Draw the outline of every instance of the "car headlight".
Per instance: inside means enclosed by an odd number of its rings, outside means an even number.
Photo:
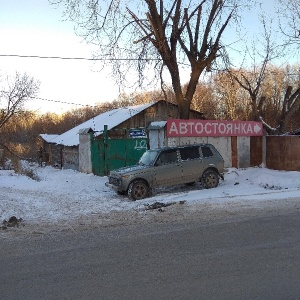
[[[120,178],[113,177],[109,177],[109,183],[116,186],[122,185],[121,184],[122,179]]]

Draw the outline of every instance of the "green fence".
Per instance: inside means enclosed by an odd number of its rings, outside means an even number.
[[[93,139],[91,142],[92,166],[93,174],[103,176],[108,175],[109,171],[119,168],[127,166],[135,165],[138,161],[144,152],[147,150],[148,140],[147,138],[107,138],[107,132],[105,131],[102,139],[97,140]]]

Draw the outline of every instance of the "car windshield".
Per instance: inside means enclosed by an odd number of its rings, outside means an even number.
[[[139,162],[140,165],[149,165],[147,166],[153,165],[155,160],[157,156],[158,151],[154,150],[149,150],[145,152],[140,159]]]

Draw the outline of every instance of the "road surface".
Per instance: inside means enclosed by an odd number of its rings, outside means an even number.
[[[249,214],[241,216],[237,214],[223,218],[196,218],[184,221],[171,221],[164,223],[153,223],[123,226],[116,226],[43,234],[32,234],[22,238],[0,239],[0,297],[7,300],[12,299],[32,300],[37,299],[140,299],[231,299],[300,299],[300,211],[297,207],[271,213]]]

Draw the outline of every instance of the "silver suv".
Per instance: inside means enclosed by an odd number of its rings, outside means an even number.
[[[200,180],[204,188],[213,188],[218,186],[220,176],[223,180],[224,165],[224,161],[222,157],[213,145],[209,144],[201,144],[197,145],[190,145],[147,150],[140,159],[138,165],[126,167],[111,171],[108,177],[110,181],[105,184],[121,194],[127,194],[133,200],[137,200],[145,198],[151,195],[152,188],[182,184],[192,184]]]

